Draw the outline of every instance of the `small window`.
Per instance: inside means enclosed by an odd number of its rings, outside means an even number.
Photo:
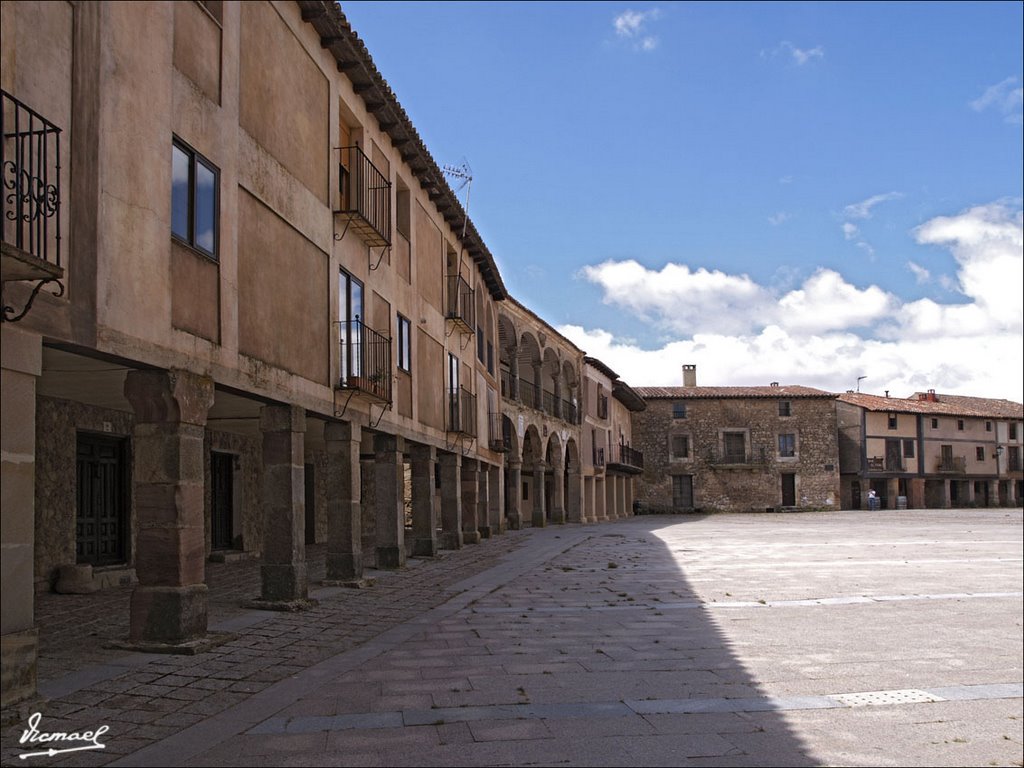
[[[964,420],[958,418],[957,423],[957,430],[959,431],[963,431],[964,429]]]
[[[724,459],[728,462],[743,463],[746,458],[746,437],[744,432],[725,432],[723,437],[724,441]]]
[[[791,401],[778,401],[778,415],[781,417],[787,417],[791,416]]]
[[[487,368],[488,372],[492,375],[494,374],[494,350],[493,345],[491,341],[487,341]]]
[[[1016,423],[1010,423],[1009,426],[1009,439],[1014,441],[1018,439],[1018,428]]]
[[[990,421],[986,421],[985,426],[986,433],[987,432],[991,432],[992,430],[992,422]]]
[[[684,435],[673,435],[671,438],[671,454],[672,458],[689,458],[689,437]]]
[[[931,428],[933,429],[937,429],[938,427],[938,419],[936,418],[932,418],[931,421]]]
[[[898,423],[898,415],[894,413],[888,413],[888,429],[897,429]]]
[[[483,363],[485,359],[485,338],[483,328],[477,325],[477,356],[479,361]]]
[[[672,405],[672,415],[673,419],[683,419],[687,418],[687,412],[686,403],[683,401],[674,401]]]
[[[171,232],[175,238],[216,260],[218,251],[218,200],[219,170],[187,145],[175,138],[172,144]]]
[[[915,444],[913,440],[903,440],[903,456],[906,458],[915,458]]]
[[[796,453],[796,445],[795,434],[781,434],[778,436],[779,452],[779,457],[795,457]]]
[[[411,331],[411,321],[399,314],[397,316],[397,342],[398,346],[397,359],[397,367],[402,370],[407,372],[411,372],[411,345],[410,341]]]
[[[976,461],[985,461],[985,451],[983,446],[977,446],[976,449]]]

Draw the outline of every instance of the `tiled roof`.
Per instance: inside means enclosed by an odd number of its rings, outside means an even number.
[[[886,397],[864,393],[846,393],[839,396],[839,400],[873,411],[899,412],[937,415],[1024,419],[1024,405],[1003,399],[994,399],[938,394],[933,401],[924,393],[917,393],[909,398]]]
[[[705,386],[691,387],[633,387],[637,394],[646,399],[712,399],[735,398],[836,398],[835,394],[804,386],[791,385],[789,386],[756,386],[748,387],[734,386],[712,387]]]
[[[452,229],[458,232],[466,227],[462,244],[478,266],[490,293],[495,300],[505,299],[508,295],[495,261],[492,255],[435,161],[390,87],[375,65],[364,43],[353,30],[338,4],[329,0],[297,0],[303,20],[311,24],[321,37],[321,47],[329,49],[336,59],[338,68],[352,82],[356,92],[389,138]]]

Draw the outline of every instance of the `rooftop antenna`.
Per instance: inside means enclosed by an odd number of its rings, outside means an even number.
[[[465,239],[466,228],[468,221],[470,191],[473,178],[472,169],[464,157],[458,165],[451,165],[447,164],[442,166],[443,174],[454,179],[460,179],[461,181],[453,191],[457,194],[464,186],[466,189],[466,195],[464,207],[465,215],[462,231],[462,238]]]
[[[856,390],[859,394],[860,390],[860,383],[862,379],[868,378],[864,375],[857,377],[857,390]]]

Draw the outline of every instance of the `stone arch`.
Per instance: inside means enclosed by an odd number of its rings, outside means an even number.
[[[552,433],[549,437],[545,454],[545,508],[548,521],[556,523],[564,523],[566,519],[564,502],[565,496],[565,450],[558,433]]]
[[[536,337],[527,331],[521,335],[517,353],[519,379],[518,384],[519,401],[530,407],[539,407],[541,403],[539,391],[542,383],[540,365],[542,358],[541,347]]]
[[[521,514],[523,520],[529,519],[535,527],[542,527],[546,524],[545,499],[544,489],[545,481],[544,445],[536,425],[529,425],[526,430],[523,440]]]

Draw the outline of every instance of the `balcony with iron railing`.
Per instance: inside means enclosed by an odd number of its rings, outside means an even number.
[[[339,148],[339,179],[340,205],[335,214],[345,222],[345,231],[352,230],[371,247],[391,245],[392,224],[391,183],[376,167],[358,145]]]
[[[613,458],[608,464],[608,469],[633,474],[640,474],[643,470],[643,453],[621,443],[617,448],[617,457],[613,448]]]
[[[446,319],[450,320],[463,332],[469,334],[475,333],[475,306],[474,291],[466,280],[460,275],[453,274],[447,276]]]
[[[537,410],[536,385],[531,381],[520,378],[518,383],[519,401],[525,406]]]
[[[16,281],[39,281],[21,312],[16,312],[12,307],[3,306],[3,320],[15,321],[21,319],[28,311],[40,288],[47,283],[57,282],[57,295],[63,295],[61,252],[61,170],[60,139],[61,129],[5,91],[0,91],[0,123],[2,127],[2,142],[0,146],[0,224],[2,235],[0,278],[3,282]]]
[[[368,327],[358,317],[353,320],[339,322],[340,352],[340,373],[338,389],[351,391],[382,402],[392,403],[391,339]]]
[[[764,448],[747,451],[734,451],[726,450],[714,451],[706,455],[706,462],[713,467],[734,467],[739,468],[759,466],[767,463],[767,454]]]
[[[595,447],[593,451],[593,463],[596,468],[603,468],[605,465],[605,449],[602,447]]]
[[[511,450],[511,423],[503,418],[502,413],[494,413],[492,412],[488,414],[488,445],[491,450],[498,452],[507,452]]]
[[[577,404],[569,400],[561,400],[561,418],[565,421],[571,424],[580,424],[580,412]]]
[[[877,472],[906,472],[906,465],[902,458],[877,456],[867,458],[867,467],[868,471]]]
[[[957,474],[966,474],[966,457],[961,457],[946,456],[940,457],[936,465],[936,471],[940,473]]]
[[[446,431],[472,437],[477,437],[477,425],[476,396],[460,385],[457,390],[447,392],[447,414]]]
[[[504,399],[515,399],[515,392],[513,386],[514,378],[510,370],[502,368],[499,372],[499,376],[501,397]]]

